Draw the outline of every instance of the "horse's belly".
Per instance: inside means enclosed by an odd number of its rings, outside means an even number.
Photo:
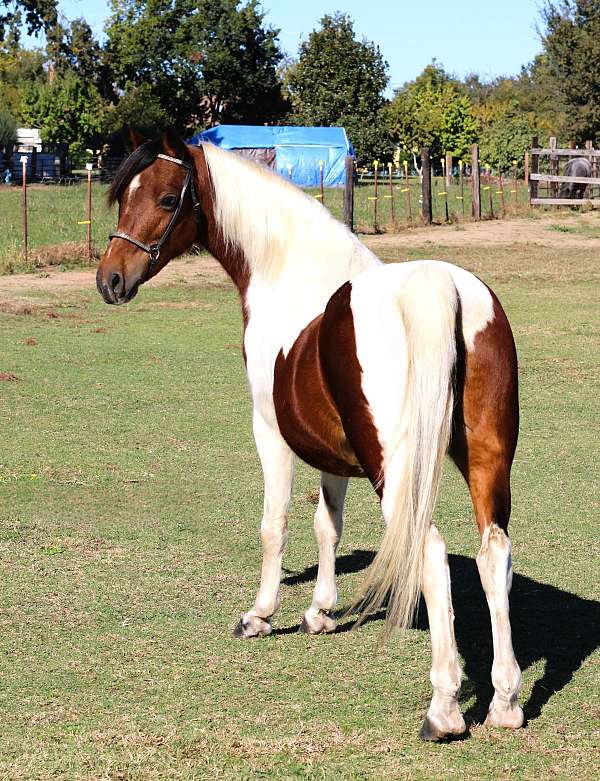
[[[346,437],[340,417],[323,376],[319,353],[318,336],[322,315],[318,315],[299,335],[285,358],[281,350],[276,359],[274,375],[273,398],[278,425],[282,435],[293,451],[304,461],[317,469],[341,476],[354,477],[365,475]]]

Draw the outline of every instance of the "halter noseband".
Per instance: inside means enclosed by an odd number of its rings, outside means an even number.
[[[156,157],[181,166],[186,170],[186,176],[180,194],[178,203],[165,230],[159,240],[152,244],[148,245],[122,231],[116,231],[109,234],[109,241],[116,237],[130,242],[149,255],[150,260],[146,274],[147,278],[158,262],[163,247],[171,233],[180,214],[188,188],[191,196],[194,216],[198,223],[200,215],[200,207],[193,179],[194,167],[183,160],[159,153]]]

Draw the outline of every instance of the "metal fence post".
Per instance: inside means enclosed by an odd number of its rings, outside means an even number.
[[[24,259],[27,263],[28,255],[28,215],[27,192],[27,165],[28,159],[26,155],[21,155],[20,160],[22,167],[22,202],[23,224],[23,239]]]
[[[432,223],[432,209],[431,186],[431,170],[430,151],[428,147],[423,147],[421,152],[422,170],[422,216],[424,223],[428,225]]]

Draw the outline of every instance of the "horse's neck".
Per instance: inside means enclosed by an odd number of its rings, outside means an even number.
[[[379,260],[350,233],[313,202],[259,169],[231,155],[206,149],[213,158],[212,176],[205,157],[200,169],[204,181],[199,189],[207,219],[208,241],[207,248],[219,260],[238,288],[242,299],[245,323],[254,319],[254,327],[260,326],[267,341],[282,339],[281,345],[288,344],[308,322],[324,310],[328,300],[339,287],[362,271],[377,265]],[[215,200],[220,199],[221,208],[217,208]]]
[[[256,269],[250,277],[245,299],[246,313],[252,325],[253,330],[263,334],[264,341],[278,351],[281,347],[285,355],[304,327],[325,310],[327,303],[334,292],[346,282],[365,270],[379,264],[378,259],[356,240],[351,239],[346,252],[334,252],[328,257],[326,253],[296,257],[292,255],[274,278]]]

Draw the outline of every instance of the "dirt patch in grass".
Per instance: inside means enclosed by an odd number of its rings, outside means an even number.
[[[467,246],[478,247],[491,245],[532,244],[537,243],[549,247],[580,247],[589,249],[597,246],[600,250],[600,237],[596,238],[592,235],[600,226],[600,215],[594,211],[586,214],[561,214],[560,231],[556,227],[556,214],[534,213],[534,217],[505,220],[493,220],[427,227],[421,226],[407,229],[397,234],[387,234],[369,238],[368,243],[372,247],[391,245],[418,246],[429,243],[440,244],[447,246]]]
[[[12,373],[8,372],[0,372],[0,381],[19,381],[20,378],[16,375]]]

